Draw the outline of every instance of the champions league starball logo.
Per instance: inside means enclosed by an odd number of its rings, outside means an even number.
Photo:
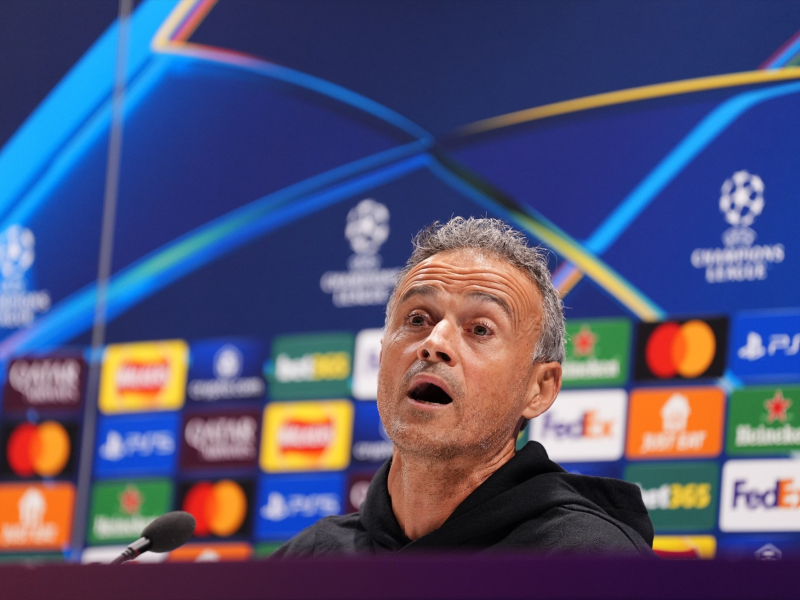
[[[0,233],[0,327],[10,329],[30,325],[38,313],[46,312],[51,306],[51,296],[45,291],[29,290],[31,270],[35,260],[35,236],[30,229],[15,224]]]
[[[769,265],[782,262],[785,258],[785,249],[783,244],[754,244],[758,234],[750,227],[762,213],[765,207],[765,184],[760,176],[741,169],[736,172],[722,184],[720,191],[719,208],[730,228],[722,233],[723,248],[696,248],[691,255],[691,264],[698,269],[704,269],[707,283],[713,283],[755,281],[766,279]]]
[[[364,199],[350,209],[347,216],[344,233],[353,253],[347,260],[348,271],[329,271],[324,273],[320,280],[320,287],[323,292],[331,294],[334,305],[338,307],[385,305],[401,268],[381,268],[382,258],[379,252],[382,245],[388,240],[390,232],[390,211],[385,205],[373,199]]]

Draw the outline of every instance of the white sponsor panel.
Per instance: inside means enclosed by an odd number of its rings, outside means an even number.
[[[726,532],[743,532],[800,531],[800,459],[751,459],[749,460],[730,460],[724,464],[722,476],[722,493],[719,528]]]
[[[352,392],[355,399],[362,400],[377,400],[379,362],[381,347],[381,340],[385,331],[381,328],[363,330],[358,333],[355,342],[354,363]]]
[[[575,462],[611,461],[620,459],[623,453],[624,445],[625,422],[627,410],[627,392],[621,389],[589,391],[562,391],[549,410],[532,421],[531,426],[531,438],[543,444],[553,461]]]

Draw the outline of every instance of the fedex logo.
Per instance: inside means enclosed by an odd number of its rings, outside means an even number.
[[[544,422],[542,428],[543,438],[547,438],[551,434],[559,438],[566,437],[575,439],[584,437],[593,438],[609,437],[613,435],[613,429],[614,421],[611,419],[607,420],[603,420],[596,410],[591,410],[583,413],[577,420],[571,421],[559,422],[557,416],[548,413],[544,415]]]
[[[627,408],[627,395],[624,390],[616,389],[586,391],[563,391],[551,408],[543,415],[533,420],[531,424],[531,438],[542,443],[553,460],[567,462],[617,461],[622,455],[624,442],[625,421]]]
[[[733,460],[726,462],[723,468],[722,484],[723,488],[720,517],[720,530],[728,532],[751,531],[800,531],[800,467],[800,459],[771,459],[757,460]]]
[[[747,480],[741,479],[734,482],[733,503],[734,509],[741,502],[751,509],[762,507],[766,509],[785,508],[789,509],[800,508],[800,482],[796,482],[792,479],[778,479],[774,487],[763,490],[748,487]]]

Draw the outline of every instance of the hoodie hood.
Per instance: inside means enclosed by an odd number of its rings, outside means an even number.
[[[641,550],[649,552],[653,539],[653,528],[637,485],[615,479],[571,474],[549,459],[543,446],[537,442],[529,442],[463,501],[440,528],[414,541],[408,540],[397,522],[391,507],[391,500],[386,490],[390,462],[386,463],[375,476],[361,511],[361,522],[374,540],[385,549],[408,551],[422,549],[430,550],[459,547],[486,547],[502,532],[541,515],[551,509],[560,507],[592,514],[614,524]]]

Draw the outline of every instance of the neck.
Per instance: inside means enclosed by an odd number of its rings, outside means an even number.
[[[465,498],[499,468],[515,455],[515,439],[510,439],[502,448],[490,454],[482,456],[458,456],[446,458],[425,456],[405,452],[396,445],[388,477],[388,490],[391,498],[392,508],[400,526],[409,539],[415,540],[439,528]]]

